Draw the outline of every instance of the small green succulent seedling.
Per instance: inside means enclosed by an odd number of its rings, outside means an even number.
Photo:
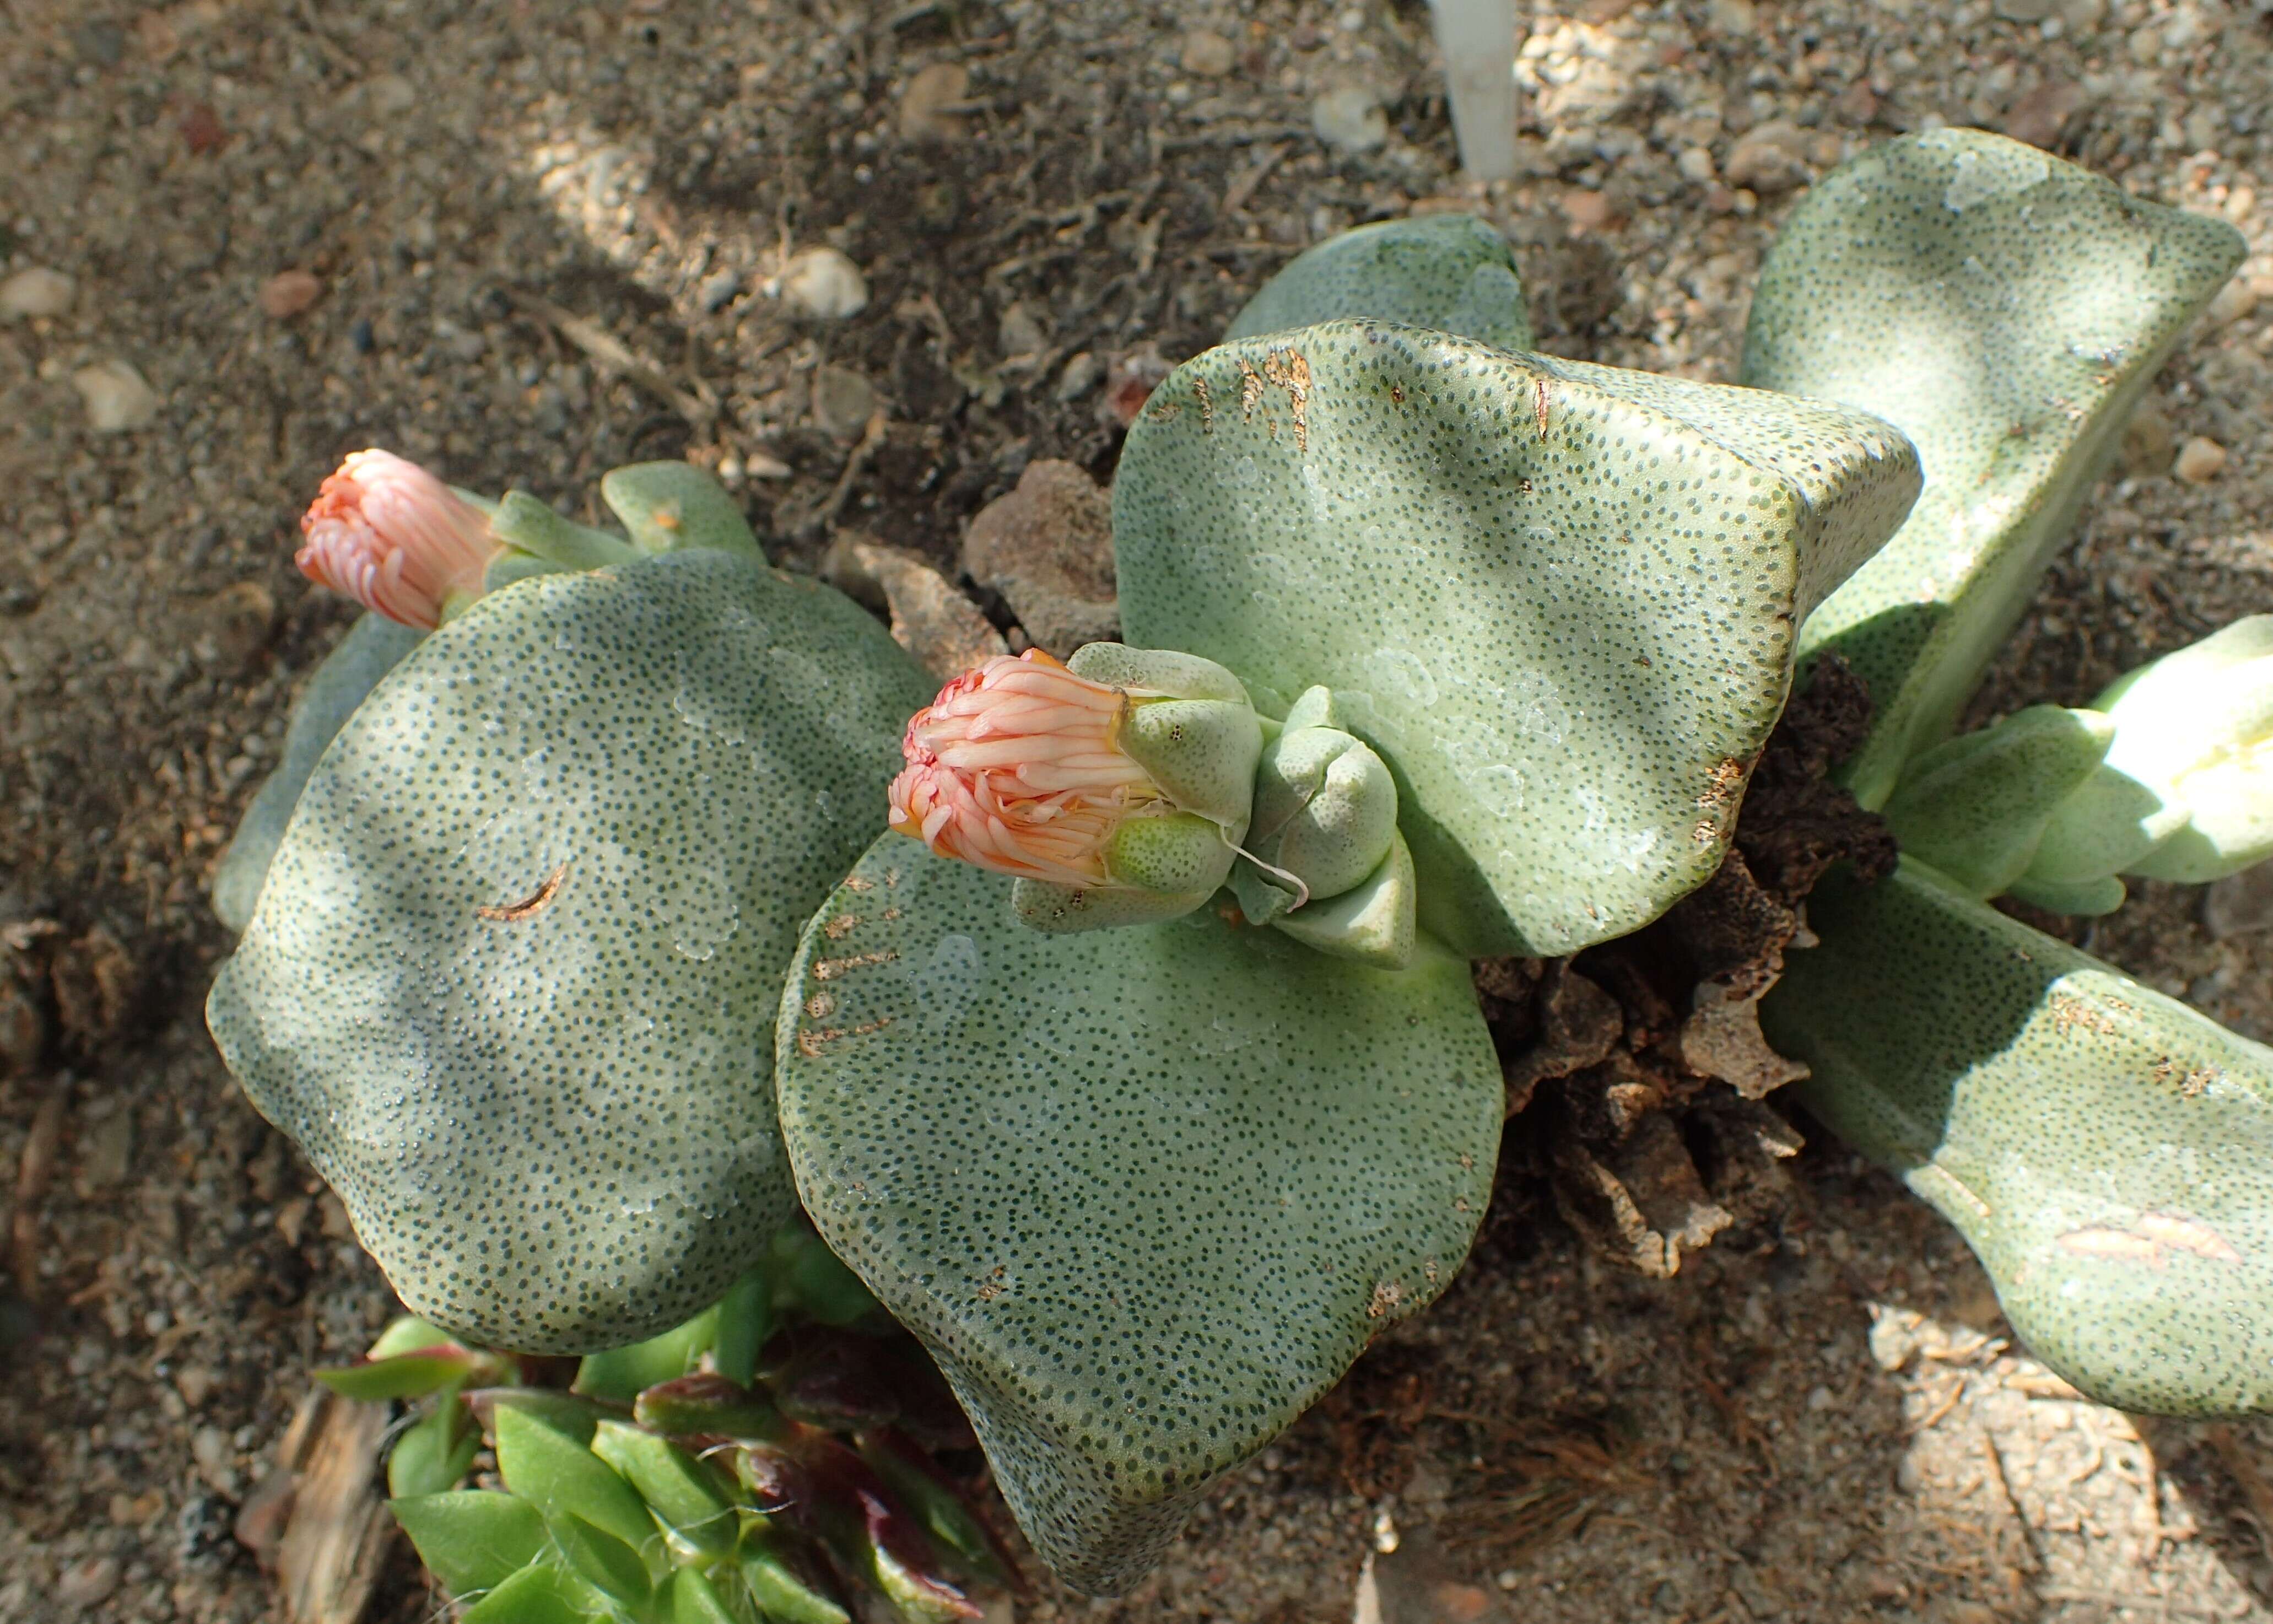
[[[396,1435],[386,1465],[391,1508],[436,1580],[476,1624],[850,1624],[860,1595],[874,1595],[911,1624],[981,1617],[964,1589],[971,1577],[999,1583],[1016,1575],[1009,1558],[931,1452],[971,1447],[969,1427],[930,1364],[806,1227],[779,1230],[763,1259],[703,1313],[648,1341],[582,1358],[565,1390],[539,1380],[545,1365],[470,1347],[416,1317],[398,1319],[356,1363],[315,1374],[349,1399],[415,1401],[415,1418]]]
[[[873,621],[821,587],[768,568],[722,495],[690,470],[611,476],[623,538],[570,526],[528,498],[450,509],[467,540],[415,569],[397,560],[383,495],[311,514],[313,571],[439,628],[408,650],[352,644],[326,668],[230,883],[257,903],[210,1004],[215,1038],[254,1101],[310,1151],[412,1309],[465,1345],[590,1354],[663,1332],[743,1275],[792,1207],[939,1363],[1037,1553],[1076,1586],[1114,1591],[1143,1572],[1216,1477],[1250,1456],[1460,1267],[1489,1198],[1506,1096],[1468,961],[1564,955],[1640,930],[1724,870],[1752,773],[1796,686],[1830,652],[1867,677],[1878,708],[1846,780],[1912,847],[1880,885],[1834,876],[1759,1017],[1817,1114],[1948,1214],[1983,1256],[2022,1335],[2088,1394],[2186,1414],[2272,1408],[2273,1056],[1983,904],[2007,888],[2048,906],[2109,906],[2119,873],[2199,878],[2265,851],[2264,622],[2245,622],[2073,711],[2046,707],[1947,740],[2137,395],[2240,255],[2238,237],[1997,136],[1939,130],[1869,152],[1799,202],[1767,262],[1736,389],[1533,354],[1505,245],[1478,221],[1373,225],[1303,254],[1144,406],[1112,490],[1123,643],[991,660],[935,695]],[[559,1572],[634,1574],[581,1521]]]

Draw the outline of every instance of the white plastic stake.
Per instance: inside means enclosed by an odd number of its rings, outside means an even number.
[[[1510,178],[1515,174],[1516,87],[1513,74],[1516,50],[1513,0],[1431,0],[1437,41],[1444,60],[1452,119],[1462,165],[1474,178],[1486,181]]]

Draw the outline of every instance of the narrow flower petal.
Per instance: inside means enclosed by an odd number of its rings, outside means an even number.
[[[500,548],[485,515],[429,471],[389,452],[374,448],[351,454],[325,482],[302,521],[304,541],[295,561],[309,578],[401,623],[431,629],[438,625],[448,598],[479,597],[488,566]]]
[[[1115,829],[1129,817],[1168,810],[1159,786],[1116,742],[1121,722],[1134,696],[1123,690],[1081,678],[1038,649],[1017,658],[998,657],[949,681],[934,703],[911,720],[903,743],[907,766],[889,788],[892,829],[924,841],[936,853],[1017,876],[1080,887],[1110,882],[1104,853]]]

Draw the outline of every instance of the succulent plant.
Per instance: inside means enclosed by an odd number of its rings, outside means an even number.
[[[825,589],[768,568],[723,494],[688,470],[620,470],[604,488],[627,534],[577,528],[522,493],[487,505],[486,593],[435,569],[417,601],[443,623],[380,676],[377,646],[327,665],[263,820],[296,801],[263,883],[254,829],[229,882],[259,902],[211,1002],[214,1033],[254,1101],[308,1149],[413,1310],[465,1344],[589,1354],[655,1335],[728,1289],[800,1201],[824,1244],[935,1357],[1040,1557],[1078,1587],[1114,1590],[1143,1571],[1217,1476],[1264,1447],[1386,1326],[1426,1306],[1459,1270],[1489,1197],[1507,1096],[1468,961],[1566,955],[1636,933],[1742,865],[1730,846],[1761,753],[1797,685],[1859,672],[1877,710],[1844,780],[1911,848],[1890,877],[1831,876],[1773,989],[1705,985],[1782,1052],[1746,1097],[1797,1073],[1809,1109],[1946,1212],[1981,1254],[2018,1329],[2083,1391],[2142,1408],[2219,1414],[2269,1408],[2273,1056],[1984,904],[2006,889],[2047,906],[2113,906],[2125,873],[2198,879],[2265,855],[2269,810],[2264,621],[2249,621],[2126,680],[2088,712],[2039,707],[1961,740],[1947,736],[2145,382],[2241,253],[2239,237],[1997,136],[1944,130],[1887,144],[1817,187],[1779,235],[1745,339],[1745,387],[1724,387],[1529,354],[1514,269],[1489,227],[1445,218],[1373,226],[1305,253],[1144,405],[1112,493],[1123,643],[989,660],[934,697],[874,622]],[[381,504],[314,561],[346,584],[414,579],[388,562]]]
[[[917,1624],[982,1616],[964,1589],[970,1580],[1016,1581],[1014,1563],[933,1452],[971,1447],[969,1427],[928,1360],[804,1225],[778,1230],[761,1261],[704,1312],[643,1342],[582,1357],[571,1371],[468,1345],[417,1317],[397,1319],[356,1363],[316,1372],[319,1380],[349,1399],[415,1402],[415,1418],[397,1433],[386,1463],[391,1508],[437,1582],[474,1624],[849,1624],[859,1595],[874,1595]]]

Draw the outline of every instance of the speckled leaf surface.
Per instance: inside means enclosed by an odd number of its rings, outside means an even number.
[[[1080,1588],[1114,1592],[1146,1568],[1214,1477],[1262,1447],[1339,1376],[1375,1333],[1434,1299],[1462,1262],[1489,1193],[1503,1108],[1498,1067],[1462,961],[1428,949],[1407,972],[1377,972],[1309,951],[1272,930],[1234,927],[1211,908],[1167,924],[1052,937],[1013,922],[1005,881],[887,837],[815,916],[791,973],[778,1035],[782,1128],[806,1207],[831,1247],[931,1350],[971,1415],[1012,1510],[1044,1559]]]
[[[1505,350],[1527,350],[1533,342],[1526,297],[1510,246],[1498,229],[1472,214],[1444,214],[1383,222],[1344,232],[1302,252],[1265,283],[1233,321],[1225,338],[1238,340],[1346,319],[1364,319],[1453,334]]]
[[[238,951],[216,979],[207,1018],[226,1060],[258,1108],[299,1144],[343,1199],[359,1235],[413,1311],[481,1346],[575,1353],[633,1341],[670,1327],[714,1299],[756,1258],[792,1202],[769,1090],[771,1024],[799,929],[875,832],[904,720],[932,685],[871,618],[831,590],[724,553],[687,552],[587,574],[546,575],[492,596],[427,639],[356,711],[309,780]]]
[[[1874,888],[1834,876],[1809,898],[1809,920],[1822,945],[1789,954],[1784,977],[1761,1005],[1762,1025],[1774,1046],[1813,1068],[1799,1098],[1848,1142],[1894,1169],[1964,1233],[1991,1274],[2008,1319],[2037,1355],[2095,1400],[2134,1411],[2196,1415],[2273,1410],[2273,1052],[1970,898],[1909,860]]]
[[[242,933],[251,916],[269,866],[304,786],[326,747],[380,680],[427,635],[422,628],[406,626],[368,612],[357,620],[311,677],[289,725],[278,765],[251,801],[214,876],[210,892],[215,914],[231,931]]]
[[[1229,666],[1274,717],[1314,683],[1330,685],[1357,733],[1397,773],[1400,823],[1416,865],[1422,925],[1461,952],[1558,954],[1635,930],[1710,876],[1722,860],[1749,768],[1789,692],[1796,623],[1893,531],[1917,491],[1917,464],[1906,440],[1876,418],[1783,397],[1496,350],[1454,337],[1365,323],[1338,323],[1217,348],[1178,369],[1155,393],[1129,435],[1113,490],[1121,611],[1129,642],[1196,651]]]
[[[1802,650],[1836,650],[1868,682],[1877,707],[1872,738],[1847,764],[1844,776],[1867,807],[1882,804],[1906,758],[1944,737],[2030,595],[2138,399],[2187,327],[2242,259],[2244,240],[2224,222],[2139,200],[2108,180],[2017,142],[1978,131],[1947,129],[1895,139],[1861,155],[1812,190],[1785,222],[1765,266],[1748,322],[1741,381],[1863,408],[1893,421],[1918,445],[1927,486],[1902,532],[1806,623]]]

